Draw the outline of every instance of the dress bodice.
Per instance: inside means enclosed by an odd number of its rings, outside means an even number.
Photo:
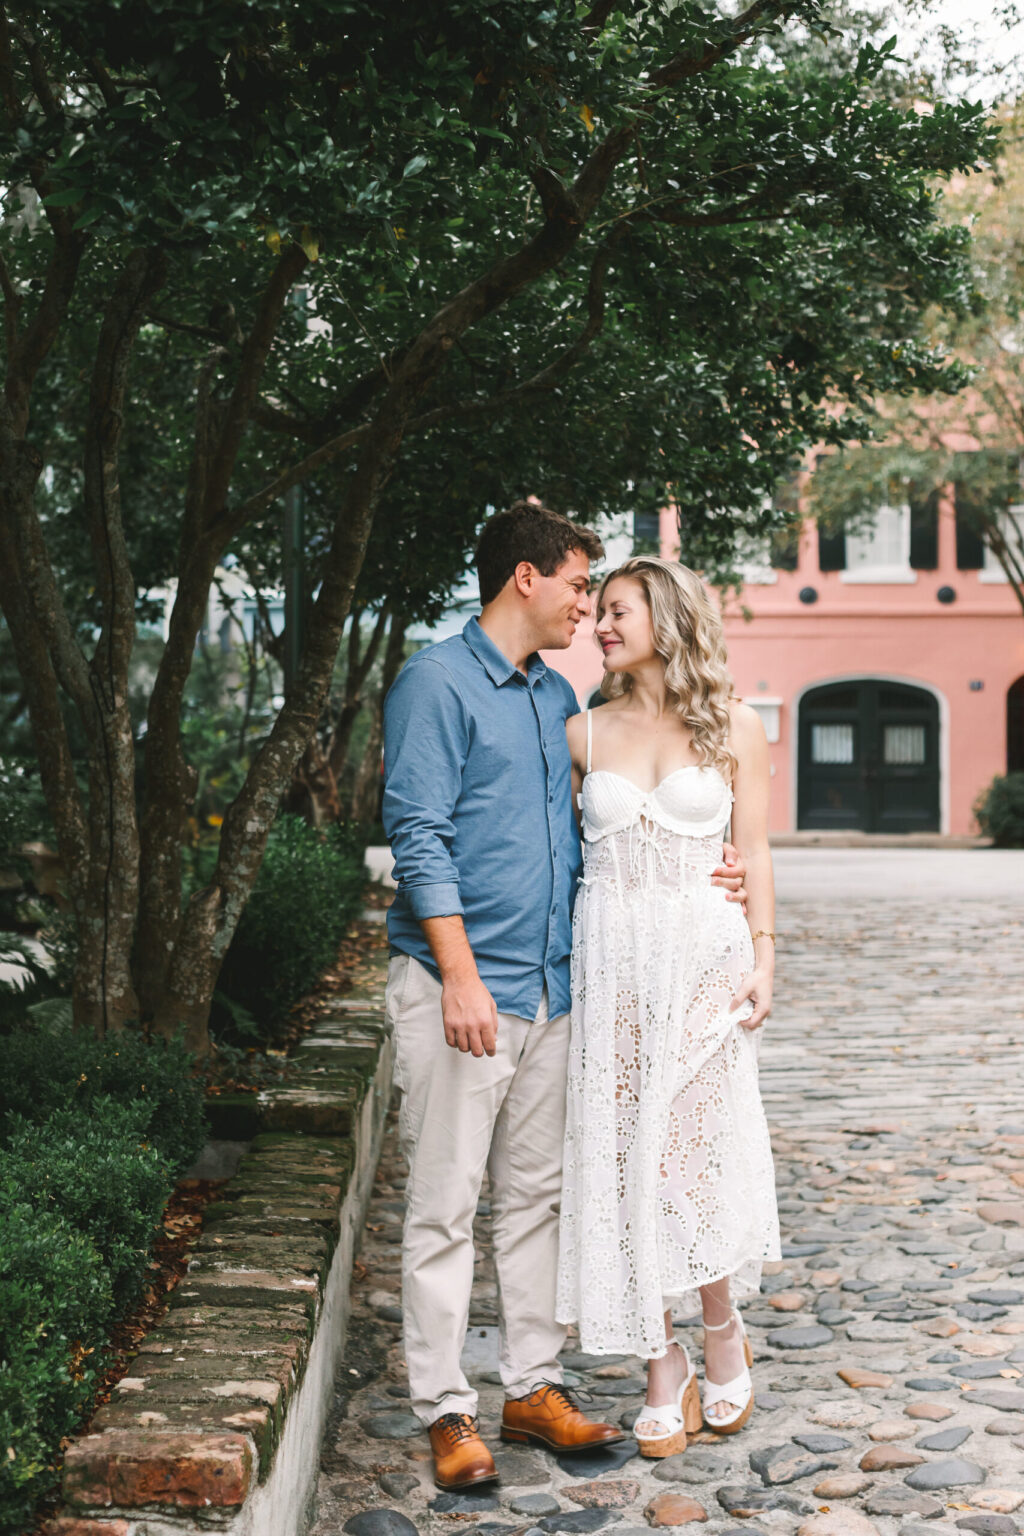
[[[733,794],[717,768],[691,765],[673,771],[650,791],[644,791],[631,780],[610,770],[593,770],[586,775],[580,797],[585,842],[591,843],[635,827],[639,823],[659,827],[678,836],[700,838],[721,836],[730,818]]]
[[[580,799],[584,845],[583,887],[610,884],[621,898],[636,892],[703,900],[716,893],[710,883],[710,874],[722,858],[722,837],[730,817],[733,795],[717,768],[691,765],[675,770],[649,791],[644,791],[631,780],[611,770],[592,770],[584,779]]]

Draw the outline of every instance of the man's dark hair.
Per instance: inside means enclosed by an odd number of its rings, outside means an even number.
[[[505,511],[495,515],[483,526],[476,553],[481,602],[484,606],[496,598],[521,562],[530,562],[543,576],[553,575],[572,551],[579,550],[591,560],[602,558],[604,551],[600,539],[592,531],[545,507],[526,501],[517,501]]]

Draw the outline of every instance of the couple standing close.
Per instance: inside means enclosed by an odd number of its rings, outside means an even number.
[[[580,715],[570,685],[536,653],[566,647],[591,608],[590,563],[604,554],[595,534],[544,508],[521,501],[486,524],[477,553],[482,611],[460,634],[415,654],[404,667],[385,704],[385,819],[399,891],[390,912],[387,1008],[395,1033],[401,1140],[410,1165],[402,1268],[405,1345],[413,1409],[429,1427],[438,1487],[459,1488],[494,1479],[497,1471],[475,1423],[476,1397],[460,1366],[474,1267],[472,1227],[484,1172],[489,1173],[500,1325],[501,1439],[576,1450],[622,1441],[618,1427],[589,1421],[563,1384],[558,1355],[572,1321],[585,1352],[638,1354],[648,1361],[648,1393],[634,1430],[642,1455],[674,1455],[704,1421],[720,1434],[742,1428],[752,1408],[751,1356],[734,1298],[758,1290],[762,1261],[780,1256],[771,1154],[757,1083],[756,1031],[770,1010],[774,953],[772,872],[767,842],[768,759],[764,732],[754,712],[732,698],[719,619],[698,578],[680,564],[639,556],[606,577],[598,594],[596,635],[604,654],[604,708]],[[700,1303],[706,1336],[703,1410],[691,1360],[673,1334],[672,1308],[690,1312]]]

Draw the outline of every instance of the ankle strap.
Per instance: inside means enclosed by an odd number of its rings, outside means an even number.
[[[709,1324],[702,1319],[702,1325],[705,1331],[722,1331],[731,1326],[737,1320],[735,1311],[732,1311],[728,1319],[723,1323],[716,1325]]]

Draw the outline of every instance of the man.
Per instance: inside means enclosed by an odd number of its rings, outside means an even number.
[[[412,1408],[429,1428],[438,1487],[455,1489],[495,1479],[495,1465],[475,1426],[476,1396],[460,1367],[473,1275],[472,1225],[484,1172],[489,1172],[500,1320],[499,1365],[506,1398],[500,1438],[562,1449],[608,1446],[624,1438],[615,1426],[588,1421],[563,1386],[558,1356],[565,1335],[554,1315],[567,1056],[572,902],[581,863],[564,726],[578,707],[568,682],[541,662],[539,650],[566,648],[591,607],[589,565],[604,552],[594,533],[543,507],[520,501],[485,525],[477,552],[482,612],[460,634],[416,654],[408,661],[386,699],[384,824],[394,855],[398,893],[387,918],[391,948],[386,1007],[395,1030],[397,1082],[402,1091],[400,1135],[410,1167],[403,1253],[403,1311]],[[736,887],[735,870],[720,868],[715,874]]]

